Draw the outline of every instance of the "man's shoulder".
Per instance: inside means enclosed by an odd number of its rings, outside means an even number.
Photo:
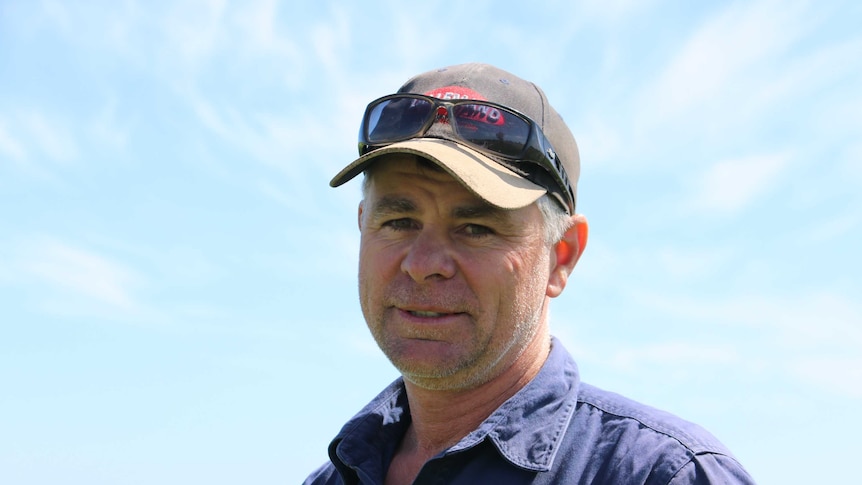
[[[701,426],[670,413],[650,406],[626,397],[582,382],[578,391],[578,411],[575,415],[580,415],[587,425],[600,425],[606,430],[618,429],[630,433],[635,431],[645,435],[655,434],[657,439],[663,437],[677,442],[692,454],[709,453],[720,453],[730,455],[729,450],[714,436]]]
[[[689,484],[712,483],[753,483],[750,477],[725,446],[709,432],[700,426],[677,416],[614,393],[580,382],[577,398],[577,405],[558,456],[560,470],[576,471],[578,477],[588,477],[603,483],[655,483],[659,484],[682,483]]]

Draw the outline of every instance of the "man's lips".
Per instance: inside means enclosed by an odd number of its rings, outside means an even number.
[[[397,307],[398,310],[411,316],[418,318],[424,318],[435,319],[456,316],[464,314],[464,312],[439,309],[421,309],[406,307]]]
[[[435,307],[397,306],[393,308],[397,315],[389,322],[394,325],[391,329],[401,338],[414,340],[445,342],[468,337],[463,333],[470,321],[468,313],[446,308]]]
[[[414,316],[428,318],[433,318],[440,317],[445,315],[449,315],[452,313],[445,313],[430,311],[413,311],[407,310],[407,312]]]

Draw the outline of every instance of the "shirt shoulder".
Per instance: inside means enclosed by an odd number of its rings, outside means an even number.
[[[731,455],[729,450],[715,437],[701,426],[683,419],[671,413],[651,407],[618,394],[601,389],[582,382],[578,394],[578,403],[585,413],[592,412],[597,413],[607,425],[614,424],[633,427],[661,435],[678,442],[680,446],[695,454],[709,452]]]
[[[560,457],[559,469],[577,470],[581,477],[592,477],[594,482],[605,483],[684,484],[715,483],[754,483],[727,448],[716,438],[702,427],[664,411],[659,410],[614,393],[581,382],[578,390],[577,407],[569,427]],[[584,455],[583,450],[592,450]]]

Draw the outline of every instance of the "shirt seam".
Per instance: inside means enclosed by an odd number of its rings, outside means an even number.
[[[631,419],[656,432],[674,440],[691,453],[692,457],[702,454],[716,454],[734,458],[732,455],[725,451],[718,445],[712,441],[706,442],[697,438],[680,428],[670,428],[652,420],[635,410],[627,410],[624,414],[622,409],[612,403],[605,401],[600,398],[592,397],[579,397],[578,401],[590,406],[594,407],[605,413],[622,418]]]

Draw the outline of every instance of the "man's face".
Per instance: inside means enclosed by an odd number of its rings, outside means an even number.
[[[543,241],[542,216],[536,204],[512,211],[494,208],[475,196],[444,171],[419,164],[413,156],[391,155],[376,162],[359,215],[361,238],[359,277],[361,306],[368,325],[379,346],[409,382],[431,389],[465,389],[487,382],[512,364],[539,331],[546,333],[547,289],[553,249]]]

